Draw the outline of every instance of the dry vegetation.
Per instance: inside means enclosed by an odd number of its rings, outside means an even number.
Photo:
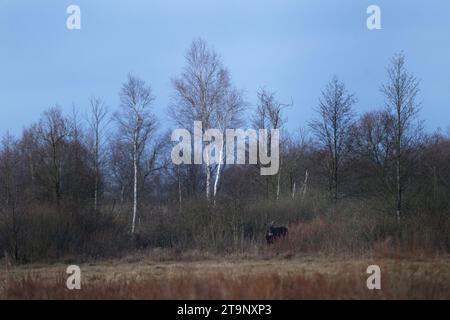
[[[155,250],[151,252],[143,253],[118,260],[82,264],[82,288],[79,292],[66,290],[65,264],[16,266],[0,274],[0,298],[5,299],[450,299],[450,260],[448,256],[426,257],[411,259],[388,258],[380,256],[353,258],[342,256],[311,255],[281,256],[272,251],[272,257],[261,258],[232,255],[225,258],[204,255],[200,256],[193,252],[180,258],[177,253],[164,250]],[[382,290],[369,291],[366,286],[366,267],[372,264],[378,264],[382,271]],[[186,261],[173,261],[173,257]]]
[[[183,233],[168,232],[165,228],[156,228],[149,230],[148,235],[155,237],[146,248],[119,251],[123,254],[117,257],[66,254],[57,259],[42,259],[25,264],[9,259],[0,261],[0,299],[7,299],[450,299],[450,257],[447,250],[448,235],[437,231],[448,229],[443,222],[440,228],[431,228],[431,219],[419,225],[419,216],[399,227],[395,221],[360,209],[345,210],[308,218],[301,222],[289,224],[289,234],[287,238],[269,246],[263,242],[264,226],[254,232],[255,238],[237,237],[219,237],[230,233],[224,232],[222,220],[230,215],[215,215],[215,219],[201,225],[200,220],[205,215],[188,217],[196,227],[196,237],[182,245]],[[82,272],[82,291],[70,291],[66,289],[66,267],[71,264],[80,265]],[[366,288],[367,267],[373,264],[380,265],[382,273],[382,291],[371,291]],[[299,205],[295,211],[288,206],[278,211],[285,214],[283,221],[294,220],[299,209],[310,211]],[[257,221],[258,215],[274,208],[265,206],[247,212],[246,219]],[[169,234],[181,237],[172,239],[172,247],[156,247],[156,243],[163,243]],[[111,250],[120,244],[111,236]]]

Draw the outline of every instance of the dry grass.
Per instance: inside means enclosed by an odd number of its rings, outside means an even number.
[[[231,259],[216,259],[200,261],[163,262],[143,257],[127,260],[113,260],[95,264],[82,264],[82,289],[78,291],[68,291],[65,286],[65,265],[37,265],[16,267],[0,273],[0,298],[5,299],[450,299],[450,261],[448,257],[414,259],[371,258],[356,258],[348,259],[342,256],[329,257],[312,255],[279,260],[272,258],[268,260]],[[366,267],[372,264],[380,265],[382,272],[382,291],[369,291],[366,286]]]

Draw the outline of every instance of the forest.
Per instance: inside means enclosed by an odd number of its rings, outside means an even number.
[[[312,253],[361,255],[378,250],[388,250],[402,255],[449,253],[450,246],[450,132],[426,129],[419,115],[428,108],[420,102],[420,81],[409,68],[406,54],[395,52],[386,68],[385,82],[374,88],[385,103],[370,112],[359,114],[357,108],[358,96],[337,76],[325,80],[322,92],[318,94],[316,106],[301,106],[315,109],[315,118],[293,132],[286,129],[286,110],[295,107],[295,101],[281,99],[271,88],[260,88],[256,97],[250,97],[233,83],[232,76],[219,55],[203,40],[194,40],[185,53],[185,67],[171,79],[172,95],[166,111],[172,120],[170,124],[161,122],[154,111],[155,94],[150,84],[134,73],[126,76],[118,94],[117,107],[107,105],[100,96],[85,97],[90,111],[84,115],[76,108],[65,114],[57,104],[48,108],[35,123],[26,125],[20,136],[4,133],[0,144],[0,254],[18,264],[55,261],[70,258],[80,260],[111,258],[157,248],[166,249],[180,256],[192,252],[209,253],[221,256],[236,254],[252,255]],[[260,175],[261,168],[266,166],[258,156],[256,164],[235,165],[219,164],[174,164],[171,160],[171,131],[177,128],[192,130],[194,121],[200,121],[203,129],[280,129],[279,169],[276,175]],[[272,246],[267,245],[264,236],[269,223],[289,227],[289,238]],[[309,119],[288,119],[300,123]],[[219,156],[225,157],[226,144]],[[244,154],[248,156],[248,146],[244,146]]]

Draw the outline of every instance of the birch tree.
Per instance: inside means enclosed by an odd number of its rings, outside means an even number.
[[[94,173],[94,210],[97,211],[99,199],[99,188],[101,177],[102,169],[104,162],[104,145],[105,139],[104,135],[107,128],[108,120],[107,118],[108,112],[107,108],[101,99],[94,96],[90,97],[90,115],[88,119],[88,122],[91,134],[92,141],[90,141],[91,149],[92,162]]]
[[[414,143],[415,132],[417,128],[414,121],[420,108],[420,104],[417,100],[417,96],[419,92],[419,83],[415,76],[406,69],[405,62],[405,57],[403,52],[393,57],[390,65],[387,70],[388,76],[388,82],[381,87],[385,100],[385,107],[389,114],[391,114],[394,120],[393,127],[394,125],[393,136],[394,146],[396,191],[396,217],[400,221],[402,214],[402,197],[404,188],[403,173],[404,152]]]
[[[238,126],[242,124],[242,120],[240,117],[241,112],[244,110],[246,104],[244,101],[241,93],[234,89],[230,89],[232,90],[227,90],[226,94],[224,98],[223,104],[220,108],[215,110],[215,116],[218,128],[222,133],[225,133],[226,129]],[[223,169],[224,163],[224,151],[226,147],[225,144],[222,144],[219,153],[219,158],[220,160],[216,168],[215,178],[213,190],[214,205],[216,204],[216,200],[218,189],[219,183]]]
[[[229,126],[236,123],[243,108],[244,104],[241,93],[232,86],[230,72],[225,68],[218,54],[212,49],[208,47],[202,39],[193,41],[186,55],[186,64],[184,69],[180,76],[172,79],[174,93],[170,106],[169,113],[177,125],[191,131],[194,121],[200,121],[202,125],[202,135],[207,130],[213,128],[224,130]],[[213,167],[206,158],[206,169],[205,188],[207,201],[210,201],[213,175]],[[213,188],[213,195],[216,196],[222,168],[222,164],[219,163],[216,172],[216,176]],[[223,150],[224,146],[222,145],[219,151],[220,153],[219,157],[223,159]]]
[[[133,203],[132,216],[131,233],[134,234],[136,229],[136,220],[138,212],[138,181],[142,166],[142,157],[146,150],[148,143],[155,133],[157,122],[156,118],[151,111],[151,107],[154,99],[151,88],[146,85],[144,81],[130,74],[127,81],[122,86],[120,93],[120,111],[115,114],[114,119],[118,123],[120,136],[128,146],[132,157],[133,167]]]
[[[258,101],[256,113],[253,119],[253,124],[259,128],[257,129],[267,129],[269,133],[268,141],[270,141],[270,132],[274,129],[282,129],[286,121],[283,117],[283,109],[293,104],[284,104],[279,102],[276,98],[274,93],[264,89],[260,89],[257,94]],[[283,164],[283,158],[280,154],[280,168],[276,177],[276,188],[275,197],[278,201],[280,195],[281,172]],[[269,190],[269,181],[272,177],[266,176],[266,192],[268,198]]]

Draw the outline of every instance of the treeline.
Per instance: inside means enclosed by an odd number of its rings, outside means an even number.
[[[360,115],[355,112],[357,97],[336,77],[330,80],[320,96],[315,119],[295,133],[285,130],[286,108],[293,108],[293,102],[283,103],[268,89],[259,89],[255,109],[233,84],[231,76],[218,55],[201,40],[193,42],[186,54],[186,64],[179,76],[172,79],[173,92],[168,111],[176,127],[192,129],[194,121],[201,121],[203,130],[211,128],[240,128],[281,129],[280,170],[276,176],[260,176],[260,165],[173,165],[170,156],[172,145],[170,132],[164,132],[153,110],[154,96],[150,86],[134,75],[129,75],[119,93],[119,108],[111,111],[99,97],[90,97],[89,115],[80,115],[76,109],[65,115],[57,105],[44,112],[38,122],[27,127],[19,138],[6,133],[1,140],[0,159],[0,249],[3,254],[20,262],[59,258],[72,255],[90,257],[115,256],[133,249],[148,247],[167,247],[179,249],[206,249],[220,252],[256,248],[262,249],[264,231],[269,220],[291,225],[298,233],[288,250],[324,250],[332,247],[343,251],[370,250],[378,243],[391,240],[400,246],[447,252],[450,248],[450,136],[441,132],[426,134],[417,115],[420,109],[419,82],[406,67],[404,54],[394,56],[389,66],[386,81],[380,91],[386,104],[379,109]],[[311,225],[311,229],[299,227]]]

